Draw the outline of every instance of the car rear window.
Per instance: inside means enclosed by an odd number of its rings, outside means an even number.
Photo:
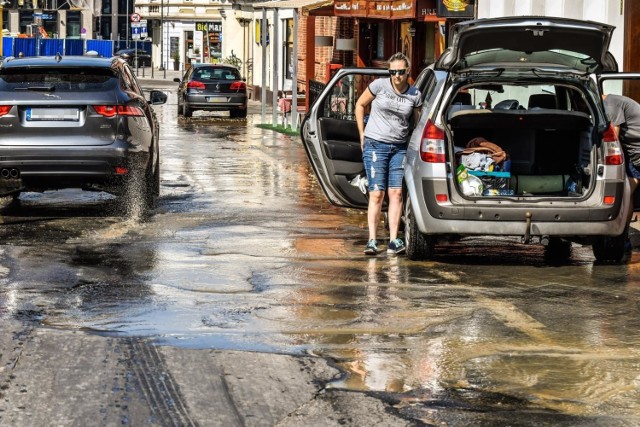
[[[113,71],[105,68],[47,68],[27,68],[14,67],[0,69],[0,91],[39,90],[51,90],[63,92],[88,91],[98,91],[111,90],[117,87],[118,80]]]
[[[240,75],[238,71],[234,69],[220,68],[203,68],[197,70],[194,74],[193,79],[201,81],[204,80],[240,80]]]

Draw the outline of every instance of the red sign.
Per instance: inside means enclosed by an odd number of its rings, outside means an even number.
[[[134,13],[130,15],[130,18],[131,22],[136,23],[140,22],[141,20],[141,15],[137,13]]]

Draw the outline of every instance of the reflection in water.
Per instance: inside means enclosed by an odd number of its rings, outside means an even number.
[[[410,393],[417,399],[436,399],[445,394],[509,396],[525,408],[556,410],[566,414],[604,414],[640,417],[638,393],[640,377],[640,269],[636,252],[627,266],[594,266],[590,247],[575,246],[568,264],[547,265],[540,247],[519,245],[509,240],[465,239],[443,245],[434,261],[418,263],[384,253],[372,258],[362,254],[366,236],[366,214],[332,207],[320,192],[298,140],[257,128],[220,123],[183,123],[176,127],[174,112],[163,116],[161,199],[155,214],[148,222],[122,224],[121,218],[44,215],[26,222],[16,221],[0,230],[4,245],[0,254],[0,318],[25,316],[52,325],[150,336],[165,344],[203,348],[223,348],[317,354],[336,360],[349,374],[333,387]],[[38,210],[38,199],[27,202]],[[468,407],[478,404],[468,396]]]

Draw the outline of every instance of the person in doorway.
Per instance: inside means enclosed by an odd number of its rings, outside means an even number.
[[[640,181],[640,104],[629,97],[611,94],[603,95],[603,99],[606,112],[610,119],[624,152],[627,175],[629,179],[630,189],[630,199],[631,206],[629,210],[627,221],[627,227],[632,219],[634,211],[633,205],[634,195]],[[631,249],[629,242],[627,242],[628,249]]]
[[[355,113],[368,183],[369,198],[367,215],[369,238],[364,253],[371,256],[379,253],[377,233],[385,195],[388,195],[389,242],[387,252],[402,255],[406,250],[405,244],[398,236],[399,224],[402,212],[402,184],[404,172],[404,161],[411,128],[417,121],[422,101],[420,91],[408,83],[410,64],[409,60],[403,53],[396,53],[388,59],[389,77],[374,80],[362,94],[356,104]],[[365,110],[371,104],[369,117],[365,126]]]

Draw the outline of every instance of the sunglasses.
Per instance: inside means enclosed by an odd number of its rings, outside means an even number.
[[[398,75],[402,76],[403,75],[407,72],[407,69],[401,69],[395,70],[389,69],[388,71],[391,76]]]

